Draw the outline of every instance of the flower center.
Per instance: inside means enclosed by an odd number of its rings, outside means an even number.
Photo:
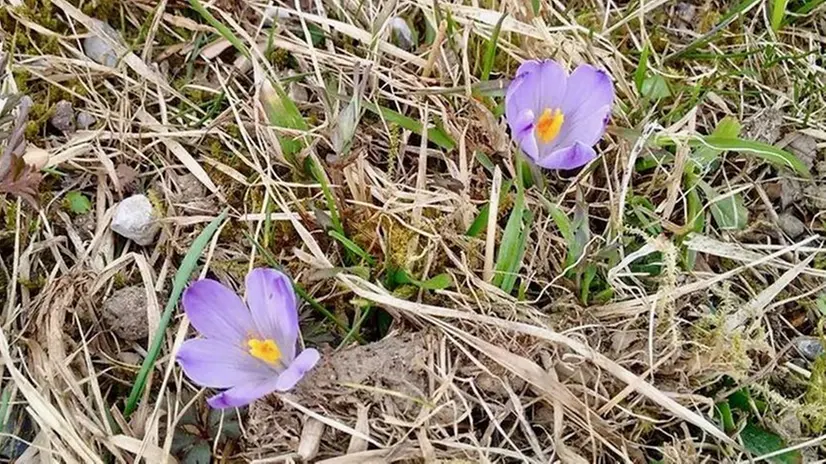
[[[557,137],[560,131],[564,121],[564,116],[561,109],[554,109],[546,108],[540,116],[536,124],[536,133],[541,141],[544,143],[549,143]]]
[[[274,341],[270,339],[258,340],[260,339],[250,339],[248,342],[249,352],[252,356],[265,362],[271,364],[277,363],[281,358],[280,350]]]

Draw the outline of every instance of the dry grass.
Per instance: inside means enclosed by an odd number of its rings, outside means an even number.
[[[816,1],[789,2],[789,9],[815,5],[814,12],[792,15],[777,33],[770,29],[773,2],[679,2],[547,1],[512,1],[306,1],[261,3],[220,0],[204,5],[214,23],[182,1],[58,0],[0,0],[3,50],[8,56],[2,94],[26,93],[34,102],[26,131],[27,144],[48,150],[37,207],[9,194],[0,198],[0,252],[2,458],[26,462],[172,462],[183,459],[181,434],[199,435],[216,462],[314,460],[328,463],[403,462],[738,462],[756,458],[789,462],[826,458],[821,441],[826,418],[826,360],[803,357],[798,336],[822,337],[824,272],[821,212],[825,206],[826,91],[824,6]],[[124,406],[162,317],[176,271],[199,232],[226,208],[229,216],[203,252],[196,271],[237,287],[253,266],[277,264],[287,270],[310,296],[301,313],[305,344],[325,347],[324,376],[308,377],[295,393],[260,402],[244,411],[210,417],[200,392],[171,361],[190,329],[180,311],[162,332],[162,347],[136,411],[124,416]],[[602,156],[578,174],[523,169],[496,105],[520,61],[550,56],[570,67],[586,61],[611,72],[618,97],[608,134],[598,147]],[[812,179],[793,173],[746,149],[711,152],[717,163],[697,169],[698,137],[710,134],[727,115],[743,123],[741,136],[785,148],[810,166]],[[138,247],[109,231],[115,204],[133,192],[146,193],[163,216],[160,238],[150,247]],[[129,342],[115,335],[100,317],[104,301],[126,285],[144,289],[149,338]],[[125,36],[114,68],[86,60],[81,39],[102,30],[93,18],[104,19]],[[61,98],[98,118],[91,128],[64,135],[48,124],[50,112]],[[270,82],[280,82],[305,119],[307,127],[275,128],[266,113],[276,95]],[[502,245],[518,234],[524,242],[512,285],[501,284]],[[405,51],[389,31],[388,18],[401,15],[416,27],[419,45]],[[503,11],[490,80],[480,80],[486,48]],[[491,213],[472,237],[466,233],[493,198]],[[533,177],[522,198],[512,181],[521,173]],[[92,202],[88,212],[67,203],[80,192]],[[513,229],[507,220],[521,203],[527,216]],[[647,86],[664,82],[671,91],[657,100]],[[295,153],[282,141],[293,136],[304,145]],[[280,11],[274,26],[263,18],[275,5]],[[372,111],[377,105],[401,113],[409,119]],[[787,214],[802,221],[802,231],[789,229]],[[355,127],[349,102],[362,102]],[[340,230],[353,245],[348,248],[329,231]],[[640,69],[640,55],[650,48],[647,68]],[[450,285],[416,284],[437,277]],[[745,6],[730,22],[725,14]]]

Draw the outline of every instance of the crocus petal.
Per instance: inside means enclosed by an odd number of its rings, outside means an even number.
[[[535,135],[534,124],[534,115],[533,111],[528,109],[523,111],[514,121],[511,127],[512,133],[514,138],[517,142],[525,155],[531,159],[536,160],[539,155],[539,151]]]
[[[585,165],[597,156],[593,148],[580,142],[575,142],[572,146],[560,149],[554,152],[549,155],[538,160],[537,164],[545,168],[552,169],[573,169]]]
[[[610,108],[614,99],[614,89],[612,81],[606,72],[599,70],[588,64],[582,64],[576,68],[569,77],[564,101],[562,105],[562,110],[565,117],[565,125],[574,126],[585,118],[607,106]]]
[[[512,131],[514,122],[525,110],[531,110],[537,117],[547,108],[554,109],[562,106],[566,92],[567,73],[559,64],[551,60],[538,61],[530,60],[525,62],[518,68],[516,76],[509,86],[506,92],[506,117],[511,125]]]
[[[252,382],[258,382],[278,374],[265,364],[246,353],[238,347],[223,341],[206,339],[189,339],[182,345],[177,355],[177,360],[190,380],[202,387],[221,388],[228,388],[240,384]]]
[[[264,268],[256,268],[249,273],[246,280],[247,299],[252,316],[261,336],[265,338],[273,338],[281,351],[285,364],[291,363],[295,355],[295,347],[299,332],[296,297],[289,278],[276,270]]]
[[[281,373],[275,387],[276,391],[287,391],[291,389],[303,378],[306,373],[314,367],[320,358],[320,355],[316,349],[308,348],[301,352],[289,366],[286,370]]]
[[[578,114],[576,119],[573,119],[570,123],[566,120],[565,130],[549,152],[552,152],[564,147],[569,147],[575,142],[580,142],[585,145],[592,146],[598,142],[604,134],[606,126],[610,116],[611,110],[611,106],[605,106],[592,112],[583,114]]]
[[[253,331],[255,326],[249,312],[243,302],[236,293],[216,281],[208,279],[202,279],[191,284],[183,294],[182,300],[185,311],[193,326],[204,336],[211,339],[222,340],[237,346],[243,346],[247,338]]]
[[[219,409],[243,407],[275,391],[279,377],[276,375],[265,379],[237,385],[227,390],[208,398],[207,403],[213,408]]]

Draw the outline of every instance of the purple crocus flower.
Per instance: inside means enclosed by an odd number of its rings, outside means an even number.
[[[586,64],[580,65],[569,76],[560,64],[552,60],[530,60],[523,63],[518,69],[515,77],[507,90],[505,99],[506,117],[514,137],[524,153],[537,165],[551,169],[572,169],[586,164],[596,157],[593,146],[603,135],[609,118],[614,97],[613,85],[609,76],[604,72]]]
[[[287,391],[293,388],[318,361],[320,356],[317,350],[308,348],[296,354],[299,329],[296,298],[289,278],[274,269],[258,268],[251,271],[246,278],[247,306],[235,292],[214,280],[204,279],[195,282],[188,287],[182,298],[184,309],[192,324],[204,338],[186,340],[178,352],[177,360],[190,380],[199,386],[226,390],[208,399],[208,404],[214,408],[241,407],[275,391]]]

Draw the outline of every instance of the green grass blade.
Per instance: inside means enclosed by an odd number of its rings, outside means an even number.
[[[810,0],[805,3],[797,8],[794,12],[796,16],[803,16],[807,15],[824,3],[826,3],[826,0]]]
[[[746,449],[755,456],[759,456],[771,453],[785,449],[787,445],[782,437],[753,423],[749,422],[740,432],[740,437]],[[803,458],[799,451],[795,450],[780,454],[769,461],[778,464],[802,464]]]
[[[467,236],[472,237],[476,237],[486,228],[490,211],[490,204],[485,204],[481,209],[479,213],[465,234]]]
[[[288,129],[307,130],[308,126],[296,104],[292,101],[278,82],[267,80],[262,87],[261,92],[261,102],[266,113],[269,121],[273,126]],[[280,134],[276,134],[283,153],[288,159],[292,159],[304,146],[303,142],[299,139],[293,136],[285,136]]]
[[[524,214],[525,218],[524,220],[525,224],[519,236],[516,252],[508,267],[504,270],[501,287],[505,292],[510,293],[512,292],[515,285],[519,269],[521,266],[527,244],[527,232],[529,229],[532,218],[532,213],[527,209]]]
[[[315,179],[321,186],[326,203],[329,210],[334,229],[344,236],[344,230],[342,225],[334,196],[328,182],[326,174],[316,160],[312,157],[308,157],[307,160],[312,174]]]
[[[209,223],[193,242],[189,250],[185,256],[174,278],[173,287],[160,321],[159,326],[154,335],[152,344],[147,351],[147,355],[143,363],[127,400],[123,415],[128,417],[136,408],[145,387],[148,377],[154,366],[162,346],[165,332],[170,322],[180,296],[187,285],[204,249],[208,246],[211,239],[227,216],[227,210]]]
[[[642,93],[643,86],[647,73],[648,58],[650,53],[650,47],[647,42],[641,53],[640,59],[637,67],[634,74],[634,81],[638,92]]]
[[[720,121],[712,133],[711,137],[727,138],[731,138],[735,139],[739,137],[741,129],[741,125],[737,119],[728,115]],[[706,167],[716,160],[723,151],[709,146],[699,146],[692,154],[692,158],[703,166]]]
[[[573,226],[569,217],[559,208],[555,204],[548,202],[544,204],[548,209],[555,224],[560,231],[565,241],[569,243],[572,243],[574,239]]]
[[[215,18],[203,5],[199,0],[190,0],[189,2],[191,7],[199,14],[212,26],[217,30],[219,34],[231,43],[240,53],[249,58],[250,54],[248,50],[243,43],[230,29]]]
[[[723,197],[715,188],[703,181],[698,181],[698,184],[703,190],[710,203],[710,208],[716,224],[721,230],[742,230],[747,226],[749,212],[745,205],[744,200],[741,194],[728,195],[718,200],[718,198]]]
[[[786,151],[764,143],[736,138],[722,137],[713,135],[702,138],[697,138],[693,141],[695,145],[700,145],[723,151],[732,151],[755,156],[778,166],[790,168],[799,174],[807,178],[811,177],[809,170],[805,164],[798,158],[794,155]]]
[[[403,115],[393,110],[379,106],[365,100],[362,101],[364,107],[375,114],[380,116],[389,122],[396,124],[419,135],[423,134],[423,126],[421,122]],[[428,127],[428,140],[447,150],[453,150],[456,146],[455,141],[439,127]]]
[[[522,165],[517,159],[517,197],[504,231],[497,255],[496,263],[494,268],[495,272],[492,283],[507,292],[512,291],[515,280],[515,274],[521,264],[521,257],[525,245],[526,235],[523,230],[523,220],[526,211],[524,205],[524,189],[521,184],[522,174]]]
[[[328,235],[341,243],[345,248],[365,261],[372,266],[375,264],[375,258],[365,251],[357,244],[338,231],[334,230],[328,231]]]
[[[788,0],[775,0],[772,2],[771,15],[771,27],[774,32],[778,32],[783,24],[787,8]]]
[[[498,40],[502,24],[508,15],[506,13],[501,15],[500,19],[497,22],[492,32],[490,40],[488,41],[484,56],[483,57],[483,65],[480,77],[480,81],[488,81],[494,62]]]
[[[490,210],[490,202],[482,207],[479,213],[465,234],[466,236],[473,237],[477,237],[480,233],[486,229]],[[512,184],[512,180],[506,180],[502,185],[499,196],[498,203],[500,205],[504,197],[510,190]]]
[[[666,57],[664,61],[671,61],[707,44],[721,31],[738,18],[749,11],[754,7],[759,4],[761,0],[743,0],[733,8],[708,32],[699,37],[680,50]]]

